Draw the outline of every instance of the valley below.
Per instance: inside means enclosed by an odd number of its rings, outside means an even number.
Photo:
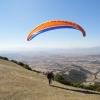
[[[56,73],[61,73],[68,76],[69,75],[70,75],[72,69],[73,71],[73,73],[72,74],[77,77],[79,75],[81,75],[81,79],[84,78],[83,83],[84,84],[94,84],[96,81],[99,85],[100,83],[100,55],[98,54],[88,54],[74,53],[58,52],[53,52],[39,51],[35,51],[33,52],[28,52],[12,53],[2,53],[2,56],[5,56],[12,60],[12,59],[15,60],[29,64],[29,65],[32,69],[40,72],[41,73],[47,73],[45,72],[53,70],[55,74]],[[74,72],[78,71],[77,72],[77,73]]]

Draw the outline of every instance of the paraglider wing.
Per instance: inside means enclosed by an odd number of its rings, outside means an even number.
[[[47,31],[61,28],[70,28],[77,29],[81,31],[83,36],[87,35],[86,34],[83,28],[79,25],[73,22],[60,20],[52,20],[54,21],[49,21],[42,24],[33,29],[29,34],[27,38],[27,41],[31,40],[33,38],[39,34],[40,34]]]

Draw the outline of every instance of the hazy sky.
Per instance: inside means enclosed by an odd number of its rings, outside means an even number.
[[[36,47],[45,47],[54,48],[79,47],[87,47],[100,46],[100,0],[0,0],[0,50],[6,50],[9,48],[11,49],[15,47],[18,48],[29,47],[27,48]],[[27,41],[27,37],[30,31],[38,25],[49,20],[67,20],[72,21],[80,25],[85,29],[86,33],[86,37],[83,37],[81,32],[77,30],[73,29],[67,29],[69,28],[64,29],[60,29],[54,30],[40,34],[30,41]]]

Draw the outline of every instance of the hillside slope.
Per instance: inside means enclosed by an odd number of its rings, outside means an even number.
[[[100,100],[100,92],[97,92],[85,90],[68,86],[63,85],[54,81],[52,85],[53,86],[49,86],[46,77],[42,75],[29,70],[25,69],[18,65],[8,61],[2,60],[0,58],[0,100]]]

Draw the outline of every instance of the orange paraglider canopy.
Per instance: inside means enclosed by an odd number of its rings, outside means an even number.
[[[79,25],[75,23],[70,21],[58,20],[53,20],[51,21],[50,21],[43,23],[32,30],[29,34],[27,38],[28,42],[30,40],[39,34],[40,34],[47,31],[61,28],[70,28],[77,29],[81,31],[83,36],[87,35],[86,34],[83,28]]]

